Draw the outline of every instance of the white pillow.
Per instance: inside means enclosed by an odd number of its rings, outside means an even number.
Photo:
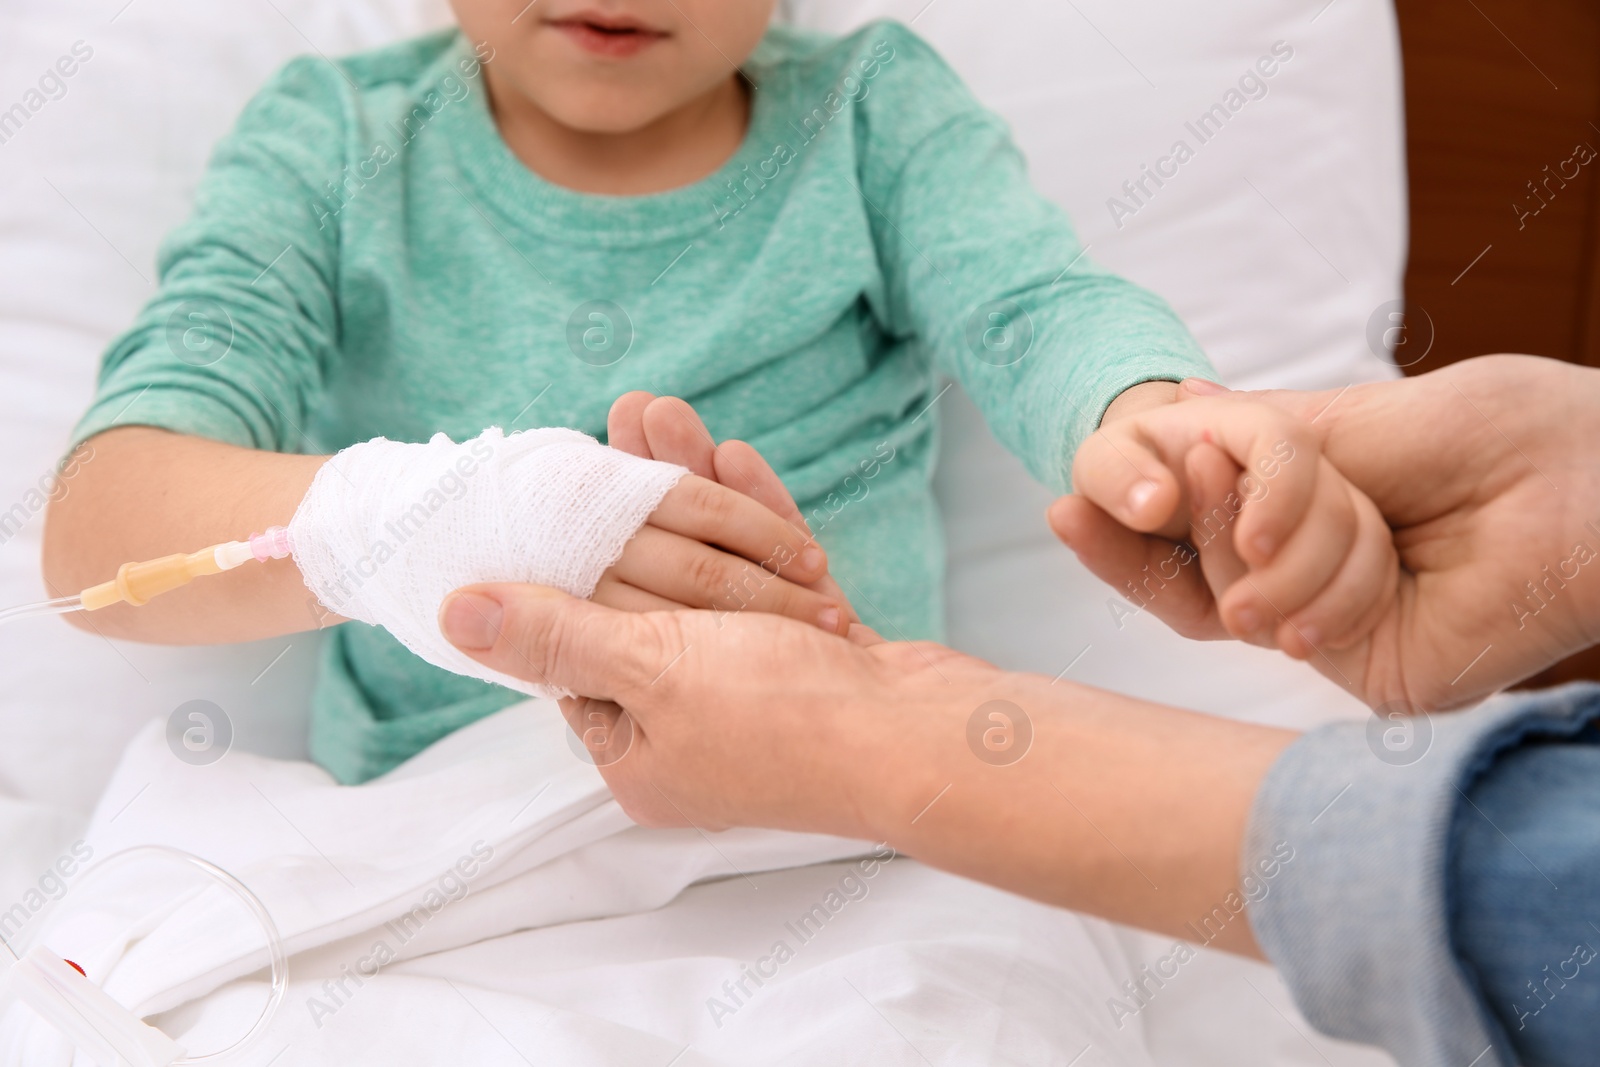
[[[791,14],[801,24],[838,32],[886,15],[910,22],[953,64],[982,99],[1010,121],[1040,188],[1069,211],[1094,258],[1164,295],[1189,323],[1226,382],[1237,387],[1334,388],[1395,373],[1367,347],[1367,327],[1376,310],[1400,294],[1407,228],[1398,40],[1392,9],[1384,0],[1343,0],[1327,6],[1277,0],[1201,5],[1183,0],[1010,0],[1002,8],[948,0],[791,0]],[[1181,706],[1301,727],[1363,710],[1342,692],[1286,658],[1242,645],[1185,642],[1146,614],[1119,627],[1110,607],[1117,594],[1087,573],[1048,531],[1041,516],[1051,499],[993,439],[970,403],[954,389],[940,403],[944,426],[937,483],[949,542],[949,635],[953,644],[1006,666],[1068,677]],[[1198,129],[1200,118],[1216,105],[1238,107]],[[1159,186],[1145,174],[1159,166],[1170,176]]]

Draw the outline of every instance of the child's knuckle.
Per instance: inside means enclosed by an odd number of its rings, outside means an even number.
[[[725,558],[720,554],[713,551],[700,551],[692,554],[686,567],[685,574],[692,589],[708,601],[723,592],[725,586],[730,580]]]

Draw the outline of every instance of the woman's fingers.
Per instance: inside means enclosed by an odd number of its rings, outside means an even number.
[[[692,474],[670,490],[649,520],[649,525],[726,550],[802,586],[818,580],[827,573],[827,554],[804,533],[756,500],[736,490]]]
[[[607,417],[607,440],[611,447],[645,459],[658,458],[652,456],[644,429],[643,418],[644,409],[655,399],[653,394],[641,391],[634,391],[622,395],[613,404]]]
[[[579,696],[561,699],[558,703],[564,717],[586,752],[591,762],[600,767],[609,766],[624,757],[632,747],[636,726],[619,705],[614,702]]]
[[[1131,615],[1147,610],[1180,634],[1198,640],[1214,639],[1228,636],[1217,617],[1213,596],[1196,564],[1194,549],[1190,545],[1130,530],[1093,503],[1076,495],[1058,499],[1047,514],[1053,530],[1088,569],[1128,601],[1127,614],[1117,614],[1119,626]]]
[[[641,423],[651,456],[656,460],[682,465],[700,477],[716,480],[713,462],[714,442],[708,430],[691,405],[676,397],[659,397],[650,401],[643,409]]]
[[[720,551],[692,535],[685,536],[648,524],[640,529],[609,573],[615,580],[683,606],[731,613],[748,609],[787,616],[842,636],[852,621],[840,601],[790,582],[746,559]]]

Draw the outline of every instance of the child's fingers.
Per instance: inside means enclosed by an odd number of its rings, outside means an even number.
[[[1242,504],[1237,488],[1241,473],[1237,464],[1216,445],[1202,443],[1192,448],[1185,457],[1185,474],[1190,496],[1190,525],[1187,542],[1199,551],[1201,572],[1214,597],[1219,600],[1249,569],[1234,549],[1233,539],[1235,523]]]
[[[1071,495],[1056,500],[1047,515],[1054,532],[1094,574],[1130,602],[1130,611],[1148,610],[1175,631],[1192,639],[1209,640],[1228,636],[1218,620],[1212,594],[1196,564],[1194,550],[1188,545],[1133,531],[1083,496]]]
[[[809,527],[793,498],[775,472],[757,450],[744,441],[728,440],[717,446],[714,458],[717,480],[724,485],[738,490],[769,509],[794,528],[801,537],[811,538]],[[844,591],[831,575],[824,575],[820,580],[802,584],[826,597],[835,598],[843,605],[850,620],[855,623],[859,618]]]
[[[792,496],[770,465],[752,445],[738,440],[728,440],[717,446],[714,455],[715,480],[748,496],[760,503],[788,522],[804,530],[810,536],[809,527]]]
[[[1312,485],[1314,497],[1300,524],[1289,532],[1286,540],[1265,565],[1253,567],[1249,582],[1230,590],[1220,603],[1221,616],[1231,632],[1241,636],[1255,636],[1276,630],[1278,620],[1293,616],[1311,602],[1341,569],[1356,539],[1357,515],[1345,482],[1331,465],[1319,456],[1315,459],[1320,467]],[[1260,498],[1246,503],[1237,525],[1235,547],[1243,557],[1247,522],[1254,511],[1270,503],[1273,490],[1269,487]]]
[[[787,616],[842,636],[851,621],[838,601],[797,585],[744,558],[721,551],[692,538],[681,536],[648,524],[640,529],[610,572],[614,578],[638,589],[690,608],[735,612],[747,609]]]
[[[596,603],[619,610],[641,613],[651,611],[680,609],[684,605],[630,585],[608,570],[602,577],[589,599]]]
[[[1235,490],[1242,507],[1235,525],[1234,548],[1241,559],[1258,569],[1273,559],[1303,522],[1316,497],[1321,456],[1315,430],[1292,415],[1257,404],[1248,405],[1248,417],[1242,417],[1238,400],[1231,398],[1187,401],[1175,407],[1203,426],[1201,438],[1214,443],[1242,468]],[[1182,434],[1163,442],[1168,448],[1181,442]]]
[[[821,579],[828,571],[826,552],[805,533],[758,501],[734,489],[695,475],[688,475],[667,493],[647,524],[710,545],[719,546],[801,585]]]
[[[1399,561],[1391,530],[1371,500],[1347,486],[1357,513],[1357,536],[1340,570],[1311,603],[1285,620],[1278,628],[1278,646],[1296,658],[1309,659],[1313,654],[1347,649],[1369,635],[1374,626],[1386,614],[1398,589]]]
[[[614,448],[642,458],[652,458],[643,425],[643,411],[655,399],[654,395],[643,391],[633,391],[620,396],[613,404],[607,416],[607,443]]]
[[[644,407],[642,418],[643,430],[653,458],[660,461],[678,464],[704,478],[715,479],[713,456],[715,448],[714,440],[698,415],[688,403],[676,397],[658,397]]]
[[[802,586],[840,604],[844,612],[848,623],[853,625],[860,622],[860,618],[849,598],[836,579],[830,574],[815,582]]]
[[[1073,458],[1072,477],[1074,491],[1130,529],[1147,533],[1162,532],[1182,536],[1179,530],[1169,528],[1178,514],[1182,491],[1165,459],[1135,427],[1144,420],[1129,419],[1100,429],[1086,440]]]

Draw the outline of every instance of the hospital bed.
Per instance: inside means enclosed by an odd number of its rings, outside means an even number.
[[[1315,1035],[1271,968],[1203,951],[1130,1018],[1111,1009],[1126,976],[1171,954],[1171,941],[1031,905],[897,858],[836,933],[798,957],[783,992],[706,1030],[717,977],[763,955],[783,927],[842,877],[836,862],[741,876],[717,869],[653,909],[592,916],[447,948],[401,966],[320,1027],[307,1022],[316,989],[292,988],[279,1014],[309,1035],[281,1049],[265,1040],[242,1062],[561,1063],[1155,1063],[1177,1067],[1386,1064],[1384,1055]],[[1392,9],[1381,0],[1257,0],[1204,6],[1165,0],[791,0],[782,16],[816,29],[845,30],[877,16],[899,17],[927,37],[1013,126],[1040,188],[1070,211],[1093,257],[1168,297],[1233,386],[1331,388],[1394,374],[1383,343],[1400,287],[1406,229],[1398,46]],[[37,567],[45,494],[72,488],[49,477],[88,398],[99,353],[152,290],[156,244],[183,215],[211,145],[270,71],[298,52],[338,55],[439,26],[447,14],[434,0],[260,0],[222,5],[195,0],[5,0],[0,111],[0,606],[47,598]],[[95,806],[182,708],[200,700],[227,719],[232,774],[297,775],[305,754],[305,697],[317,652],[314,634],[218,649],[165,649],[114,642],[45,619],[0,631],[0,915],[25,900],[81,839]],[[950,642],[996,662],[1238,718],[1302,728],[1365,711],[1308,669],[1250,647],[1182,642],[1149,616],[1132,617],[1051,538],[1041,518],[1049,498],[996,443],[955,388],[939,400],[942,440],[937,488],[949,535]],[[64,55],[76,62],[36,109],[24,90]],[[207,1021],[199,1011],[168,1016],[174,1026]]]

